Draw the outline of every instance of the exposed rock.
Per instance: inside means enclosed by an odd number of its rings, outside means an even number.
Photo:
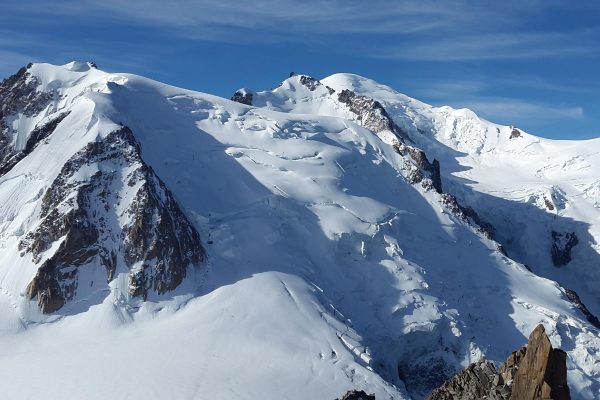
[[[357,95],[351,90],[345,89],[338,94],[338,100],[342,103],[348,106],[351,112],[357,115],[357,119],[361,122],[363,127],[370,130],[375,133],[386,131],[393,132],[402,143],[408,136],[393,121],[383,106],[377,101],[371,98],[365,96]]]
[[[500,367],[498,371],[501,379],[499,382],[502,382],[510,386],[514,380],[516,373],[523,358],[526,352],[527,346],[523,346],[518,350],[511,353]]]
[[[231,100],[240,103],[252,106],[253,96],[253,94],[249,91],[245,89],[241,89],[237,91],[236,91],[232,97],[231,96]]]
[[[513,128],[510,135],[509,139],[511,140],[517,138],[522,137],[520,130],[516,129],[518,128]]]
[[[322,85],[322,83],[318,80],[312,77],[304,75],[300,75],[300,83],[305,86],[311,91],[315,91],[318,87]],[[325,86],[329,93],[330,94],[334,94],[335,90],[328,86]]]
[[[567,384],[566,353],[559,349],[553,349],[542,325],[538,325],[531,334],[527,345],[511,354],[497,371],[491,362],[483,359],[473,364],[432,392],[426,399],[431,400],[453,400],[457,399],[466,400],[488,399],[493,400],[535,400],[542,399],[565,400],[570,399],[569,389]]]
[[[492,363],[482,358],[479,362],[471,364],[462,372],[450,380],[446,381],[441,387],[433,391],[427,398],[429,400],[454,400],[458,399],[469,400],[484,399],[482,398],[497,400],[509,398],[511,391],[510,387],[504,383],[501,376]]]
[[[350,390],[340,399],[335,399],[338,400],[374,400],[376,399],[374,394],[370,395],[366,394],[364,391]]]
[[[593,314],[589,310],[581,300],[577,293],[573,290],[569,289],[565,289],[566,296],[584,315],[588,321],[594,326],[600,330],[600,320]]]
[[[0,176],[6,173],[24,157],[20,150],[15,148],[16,133],[12,128],[11,120],[21,114],[28,117],[36,115],[46,108],[54,98],[56,94],[52,92],[43,92],[38,90],[39,82],[36,77],[31,75],[28,71],[31,65],[21,68],[16,74],[0,82]]]
[[[317,80],[316,79],[309,76],[304,75],[300,75],[300,83],[305,86],[311,91],[314,91],[321,83]]]
[[[547,209],[551,211],[554,211],[555,208],[553,203],[548,199],[544,196],[543,201],[544,199],[544,203]]]
[[[421,149],[402,143],[397,143],[394,147],[397,153],[404,156],[409,155],[421,172],[417,173],[412,171],[409,175],[409,182],[416,183],[423,181],[423,172],[427,173],[431,181],[424,184],[429,185],[439,193],[442,193],[442,186],[440,166],[439,162],[436,158],[431,163],[425,154]]]
[[[552,231],[551,233],[553,241],[551,251],[552,260],[555,266],[563,266],[567,264],[571,261],[571,251],[573,247],[577,245],[579,241],[577,236],[575,232],[565,232],[561,233],[556,231]]]
[[[525,354],[518,366],[512,387],[511,400],[549,399],[558,400],[562,400],[571,399],[567,382],[566,359],[566,353],[559,349],[553,349],[551,344],[545,332],[543,325],[539,324],[530,335]]]
[[[58,243],[57,249],[40,267],[36,275],[27,287],[27,294],[30,299],[36,298],[42,313],[55,312],[76,295],[79,269],[85,266],[103,265],[106,271],[107,281],[112,280],[120,263],[129,269],[129,291],[132,296],[146,297],[150,290],[160,294],[174,289],[182,282],[189,267],[200,265],[205,256],[198,233],[187,219],[164,184],[142,160],[140,147],[130,130],[125,127],[111,133],[101,141],[90,143],[67,162],[42,199],[40,224],[20,242],[19,249],[33,255],[34,262],[41,260],[42,254]]]
[[[33,151],[34,148],[42,141],[50,136],[54,131],[58,125],[70,112],[66,112],[59,115],[48,122],[40,126],[36,126],[32,131],[26,143],[25,148],[20,151],[12,148],[12,152],[9,152],[10,149],[5,149],[7,155],[12,154],[0,163],[0,177],[8,172],[21,160]]]
[[[468,222],[472,225],[478,228],[478,231],[486,236],[487,238],[492,239],[495,231],[494,227],[489,223],[480,218],[480,217],[474,209],[468,206],[462,206],[458,201],[455,196],[444,192],[441,196],[442,203],[448,211],[462,220]]]

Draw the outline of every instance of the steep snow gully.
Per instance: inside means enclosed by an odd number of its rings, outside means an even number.
[[[5,398],[257,399],[333,399],[352,389],[374,393],[377,399],[422,399],[443,382],[483,356],[499,365],[541,323],[553,346],[565,350],[571,396],[575,399],[600,398],[600,292],[600,141],[551,141],[532,136],[517,128],[489,123],[468,110],[429,106],[366,78],[342,73],[320,80],[295,74],[270,91],[237,90],[231,100],[174,87],[131,74],[102,72],[94,63],[74,62],[65,65],[31,64],[0,84],[0,387]]]

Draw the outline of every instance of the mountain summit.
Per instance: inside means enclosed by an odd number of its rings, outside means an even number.
[[[230,100],[174,87],[131,74],[103,72],[94,63],[74,62],[65,65],[31,64],[0,83],[0,371],[3,395],[9,398],[47,398],[333,399],[350,390],[372,394],[378,399],[420,399],[483,356],[499,365],[541,322],[552,346],[564,349],[572,399],[592,399],[600,396],[600,296],[596,289],[600,283],[600,140],[578,142],[541,140],[516,127],[495,125],[466,110],[432,107],[368,79],[353,74],[338,74],[319,80],[306,75],[292,75],[271,91],[238,90]]]

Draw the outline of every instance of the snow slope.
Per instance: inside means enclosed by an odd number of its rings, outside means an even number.
[[[368,79],[350,74],[335,74],[322,82],[338,90],[350,89],[359,94],[366,94],[380,101],[399,125],[407,132],[412,140],[430,156],[440,160],[444,186],[463,203],[471,206],[496,229],[495,239],[502,243],[512,258],[527,265],[537,274],[557,281],[565,287],[576,290],[589,308],[600,315],[600,294],[597,289],[600,278],[600,139],[580,141],[543,139],[529,134],[517,128],[495,124],[482,119],[467,109],[456,110],[449,107],[431,107]],[[551,258],[552,232],[575,232],[580,241],[572,250],[572,262],[556,267]]]
[[[467,112],[432,108],[366,79],[347,74],[333,75],[311,89],[296,75],[273,91],[253,93],[252,106],[155,82],[135,75],[106,73],[81,62],[61,66],[34,64],[28,71],[39,80],[39,91],[56,91],[55,101],[34,117],[16,113],[12,126],[19,141],[31,135],[32,128],[60,112],[72,111],[47,138],[0,179],[0,385],[6,398],[54,398],[205,399],[335,399],[352,387],[376,394],[378,399],[421,398],[441,381],[484,355],[498,363],[526,341],[526,336],[539,322],[544,323],[553,344],[567,350],[570,387],[574,399],[595,399],[600,393],[600,335],[554,281],[534,274],[498,250],[498,244],[451,211],[441,194],[422,183],[409,183],[415,162],[393,148],[402,140],[393,130],[371,131],[337,96],[345,88],[378,99],[395,121],[427,155],[441,160],[444,185],[462,200],[470,200],[485,213],[486,197],[504,185],[493,168],[513,142],[503,140],[458,157],[477,137],[459,140],[448,131],[449,119],[464,115],[465,124],[488,125]],[[81,279],[75,298],[55,313],[43,314],[24,291],[40,266],[29,253],[19,250],[19,241],[38,224],[42,197],[68,160],[90,142],[102,141],[122,125],[129,127],[140,145],[142,157],[171,192],[186,216],[199,232],[208,262],[191,270],[179,288],[141,300],[127,291],[127,267],[119,262],[116,276],[104,285],[87,286],[105,273],[93,265]],[[538,147],[535,157],[555,145],[524,135]],[[550,276],[551,266],[531,266],[534,272],[562,281],[563,275]],[[523,153],[516,153],[503,164],[516,170]],[[591,271],[569,264],[565,269],[595,278]],[[589,153],[576,145],[569,151],[587,160]],[[508,189],[501,194],[517,204],[517,192]],[[546,185],[539,176],[526,190]],[[558,174],[549,162],[544,177]],[[581,205],[581,215],[599,216]],[[114,189],[126,200],[126,187]],[[57,248],[51,247],[41,257],[50,257]],[[599,196],[591,187],[586,200]],[[493,148],[486,162],[483,148]],[[579,244],[574,251],[574,262],[580,257]],[[525,251],[514,258],[535,256]]]

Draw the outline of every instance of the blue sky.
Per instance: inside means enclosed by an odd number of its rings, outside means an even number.
[[[258,90],[274,87],[292,71],[321,78],[336,72],[352,72],[374,79],[408,95],[431,104],[470,108],[489,120],[519,127],[539,136],[564,139],[600,138],[600,1],[513,0],[497,1],[422,0],[390,1],[323,0],[319,1],[268,0],[260,2],[231,0],[170,1],[150,0],[135,1],[111,0],[48,1],[36,0],[23,1],[3,0],[0,18],[0,76],[6,77],[28,62],[35,61],[63,64],[71,60],[94,60],[103,70],[136,73],[179,86],[229,97],[235,89],[243,86]]]

